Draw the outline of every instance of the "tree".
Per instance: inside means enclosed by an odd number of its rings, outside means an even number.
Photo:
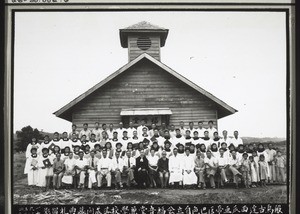
[[[43,138],[43,136],[39,131],[38,129],[34,129],[30,126],[26,126],[21,129],[21,131],[16,131],[17,139],[15,143],[15,147],[14,150],[19,151],[25,151],[27,147],[27,146],[32,140],[32,138],[36,138],[37,140],[37,141]]]

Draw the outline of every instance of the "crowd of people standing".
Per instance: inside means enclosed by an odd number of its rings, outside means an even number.
[[[154,124],[150,127],[145,126],[144,120],[136,129],[131,121],[128,128],[124,128],[122,121],[116,130],[112,124],[107,125],[96,122],[93,129],[89,129],[88,124],[83,124],[83,129],[79,131],[74,123],[70,133],[64,132],[60,134],[55,132],[52,139],[46,134],[41,144],[34,137],[28,145],[26,152],[26,162],[24,172],[28,177],[28,185],[42,187],[46,189],[53,188],[102,188],[106,179],[106,188],[112,188],[112,180],[116,188],[130,187],[147,188],[183,188],[196,187],[205,189],[208,185],[210,188],[223,187],[231,182],[237,188],[266,187],[266,183],[279,182],[286,182],[285,170],[286,166],[285,159],[280,150],[275,150],[271,142],[266,149],[264,144],[249,143],[245,145],[239,135],[239,131],[234,131],[233,136],[229,136],[227,131],[223,130],[221,136],[215,127],[213,121],[209,121],[205,129],[202,121],[198,122],[197,127],[194,127],[194,122],[190,122],[187,128],[182,121],[177,128],[174,124],[167,127],[163,122],[159,128]]]

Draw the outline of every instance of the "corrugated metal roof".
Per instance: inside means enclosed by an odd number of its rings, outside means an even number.
[[[171,115],[172,113],[172,111],[168,108],[130,108],[128,109],[122,109],[120,115],[123,116],[140,115]]]

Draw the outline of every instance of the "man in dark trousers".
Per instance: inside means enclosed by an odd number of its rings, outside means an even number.
[[[135,177],[139,188],[145,188],[149,186],[149,182],[148,171],[149,170],[148,161],[146,157],[145,158],[145,154],[144,150],[141,150],[140,152],[140,156],[137,158],[136,159]]]

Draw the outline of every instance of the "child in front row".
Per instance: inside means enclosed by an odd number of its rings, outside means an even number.
[[[259,167],[259,173],[261,185],[262,187],[266,187],[266,181],[268,178],[268,163],[266,162],[265,157],[262,153],[259,157],[259,163],[258,161]]]

